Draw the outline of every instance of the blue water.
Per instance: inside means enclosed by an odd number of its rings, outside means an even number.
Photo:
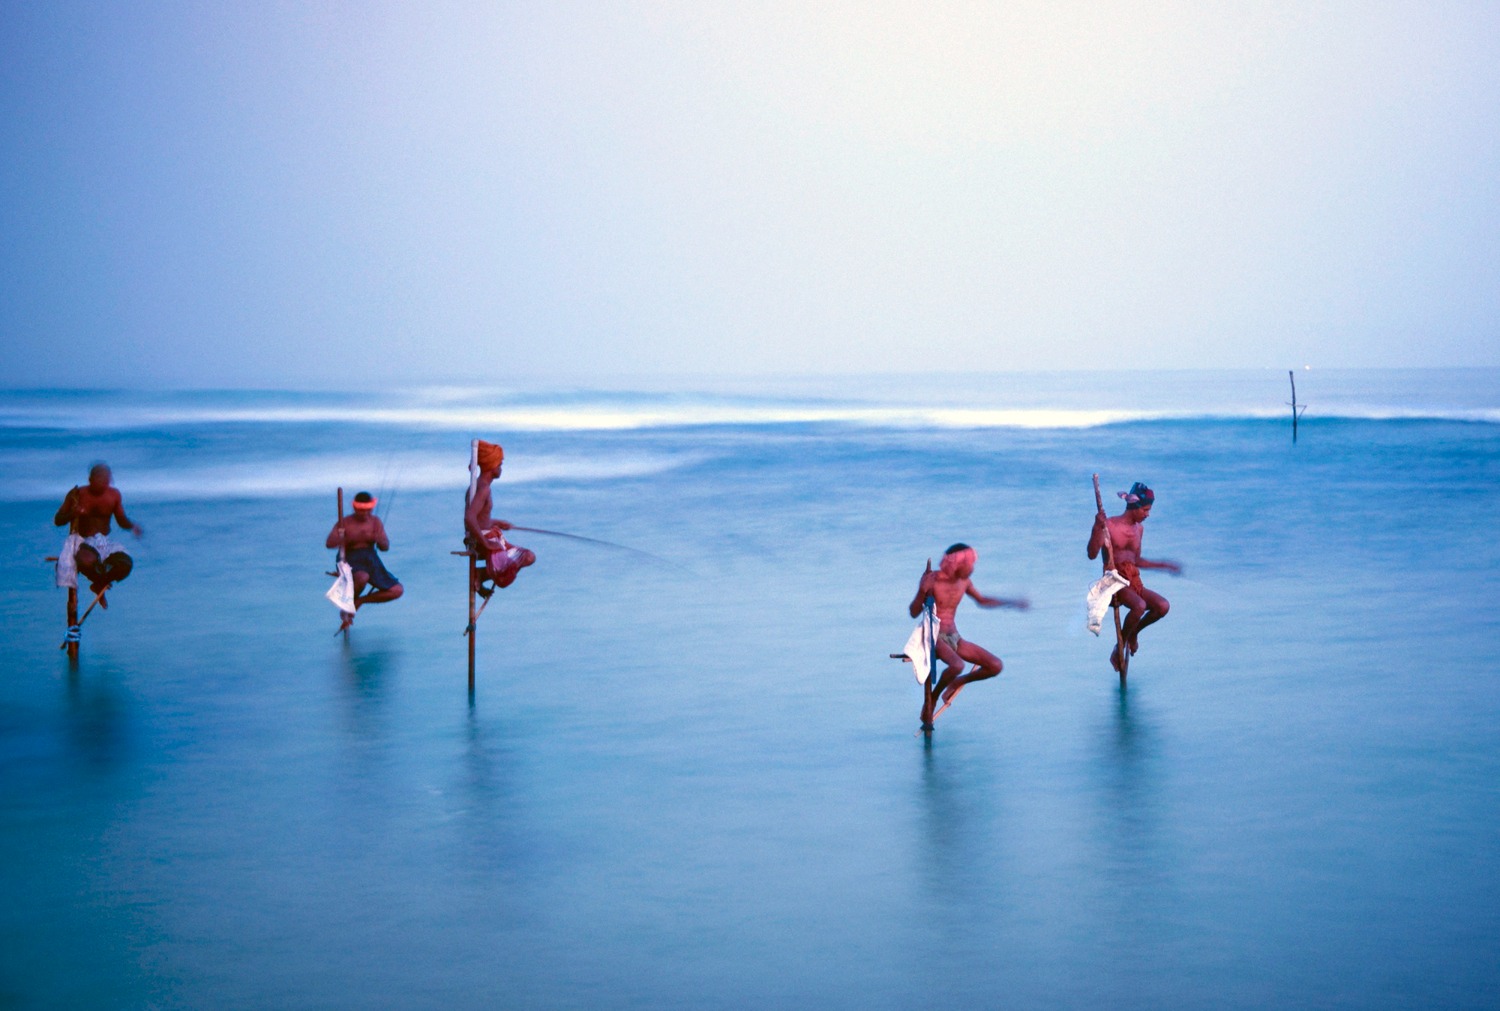
[[[1292,446],[1285,373],[982,377],[967,391],[925,393],[898,379],[623,390],[395,391],[383,395],[0,392],[0,1007],[90,1007],[1493,1007],[1500,1003],[1500,620],[1486,593],[1500,558],[1500,373],[1298,373],[1298,397],[1313,403]],[[1005,658],[1005,673],[962,694],[928,745],[915,736],[919,690],[897,652],[912,624],[905,611],[924,561],[960,538],[979,548],[978,587],[1033,601],[1031,612],[959,610],[962,632]],[[1125,690],[1107,666],[1108,642],[1083,630],[1082,594],[1099,569],[1084,556],[1096,470],[1108,494],[1140,478],[1158,490],[1145,554],[1181,561],[1185,577],[1147,579],[1173,601],[1168,619],[1145,632]],[[62,598],[41,558],[57,549],[52,510],[95,457],[112,463],[129,513],[146,526],[135,573],[88,622],[77,670],[61,654]],[[505,442],[498,516],[647,549],[668,564],[567,540],[517,537],[542,557],[480,620],[478,689],[467,694],[464,573],[456,549],[469,437]],[[362,612],[347,646],[335,636],[323,545],[337,485],[381,491],[404,599]]]

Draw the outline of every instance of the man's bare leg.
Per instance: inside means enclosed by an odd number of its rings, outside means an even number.
[[[1133,655],[1138,651],[1139,645],[1138,636],[1140,631],[1166,616],[1170,608],[1169,602],[1159,594],[1148,589],[1144,589],[1138,594],[1131,590],[1121,590],[1119,598],[1130,607],[1130,612],[1124,624],[1122,634],[1129,652]],[[1128,593],[1128,600],[1122,599]]]
[[[934,708],[942,692],[959,674],[965,666],[964,660],[946,641],[938,640],[935,651],[939,660],[946,666],[935,685],[924,684],[924,703],[922,711],[922,729],[931,729],[935,717]]]
[[[1133,655],[1137,650],[1137,641],[1135,637],[1142,618],[1148,609],[1146,600],[1132,588],[1127,587],[1117,591],[1112,604],[1126,608],[1127,612],[1122,624],[1121,637],[1129,654]],[[1121,669],[1118,643],[1116,649],[1110,661],[1117,672]]]
[[[104,590],[108,588],[109,582],[102,568],[102,559],[92,546],[84,545],[79,547],[75,554],[75,571],[90,582],[90,589],[98,598],[99,606],[108,610],[108,600],[102,595]]]
[[[385,603],[400,598],[403,594],[404,590],[400,583],[388,589],[372,591],[361,597],[357,597],[355,601],[357,608],[370,604]]]
[[[536,555],[528,549],[522,548],[516,564],[503,570],[494,581],[496,586],[500,588],[506,588],[514,582],[520,570],[535,563]]]
[[[975,665],[968,673],[951,679],[951,683],[944,688],[940,682],[941,705],[934,714],[934,719],[949,707],[956,696],[968,684],[993,677],[999,674],[1003,668],[1003,663],[998,657],[974,643],[962,639],[959,644],[958,655],[961,660],[965,660]]]

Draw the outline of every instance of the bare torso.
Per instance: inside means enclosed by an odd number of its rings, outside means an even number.
[[[964,597],[971,590],[971,579],[950,576],[942,571],[936,571],[928,589],[934,599],[935,609],[940,621],[940,632],[945,634],[956,633],[955,615],[957,607]]]
[[[111,530],[111,520],[117,516],[123,519],[122,499],[118,490],[111,486],[98,493],[86,485],[75,488],[69,492],[58,514],[58,525],[70,524],[74,532],[85,538],[98,534],[108,534]]]
[[[365,548],[373,546],[381,550],[389,550],[389,540],[381,520],[372,513],[366,514],[358,512],[345,518],[332,529],[327,541],[327,546],[333,548],[341,545],[347,550]],[[342,541],[340,541],[340,528],[342,528]]]
[[[1143,525],[1137,522],[1132,522],[1126,515],[1108,517],[1107,522],[1110,538],[1113,566],[1118,571],[1128,572],[1139,567],[1140,555],[1142,545]]]

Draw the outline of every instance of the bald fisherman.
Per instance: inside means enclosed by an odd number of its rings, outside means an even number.
[[[503,532],[514,528],[512,523],[492,518],[491,514],[493,503],[491,485],[501,475],[504,457],[502,446],[480,440],[477,449],[478,478],[465,511],[465,527],[473,548],[484,557],[486,573],[482,578],[492,581],[494,587],[505,588],[514,582],[520,570],[535,563],[536,557],[532,551],[509,543]],[[481,587],[479,591],[486,598],[493,592],[493,588]]]
[[[98,462],[91,467],[87,484],[73,487],[67,494],[54,519],[55,526],[69,526],[70,532],[59,553],[56,571],[56,582],[59,587],[76,587],[79,574],[89,580],[91,589],[103,607],[108,607],[103,591],[127,577],[133,569],[133,561],[123,547],[110,538],[112,520],[139,538],[144,534],[144,529],[124,514],[121,494],[112,484],[112,471],[106,463]]]

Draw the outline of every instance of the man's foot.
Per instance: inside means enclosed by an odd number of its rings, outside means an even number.
[[[931,734],[935,728],[933,723],[930,721],[925,721],[921,723],[920,732],[924,734]]]
[[[476,593],[482,598],[487,600],[492,596],[495,591],[495,586],[479,582],[476,586]]]
[[[1126,646],[1131,656],[1136,654],[1138,650],[1138,640],[1136,636],[1132,635],[1126,639]]]
[[[941,704],[936,710],[933,715],[934,720],[948,708],[961,690],[964,685],[960,682],[956,682],[943,691],[941,698]]]
[[[1113,669],[1118,673],[1122,671],[1120,648],[1117,644],[1110,657],[1110,662]]]
[[[351,628],[354,622],[355,614],[341,611],[341,623],[338,630],[335,634],[344,632]]]

